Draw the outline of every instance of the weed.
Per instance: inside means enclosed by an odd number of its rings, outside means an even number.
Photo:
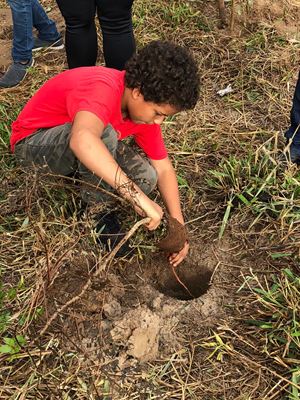
[[[252,35],[245,41],[246,50],[249,51],[265,50],[269,45],[275,45],[284,46],[286,43],[286,39],[281,36],[277,34],[276,30],[272,28],[268,28],[262,27],[264,28],[259,29],[252,33]]]
[[[201,343],[200,346],[211,351],[207,358],[208,360],[214,358],[212,357],[216,357],[217,360],[222,362],[224,360],[224,356],[227,355],[231,354],[233,350],[230,344],[225,343],[221,336],[217,333],[213,331],[213,336],[207,339],[207,342]]]
[[[293,383],[299,384],[299,374],[300,334],[300,277],[288,268],[284,268],[279,275],[272,275],[270,281],[266,281],[263,285],[257,277],[253,275],[247,279],[247,284],[251,291],[256,296],[256,308],[260,319],[247,319],[247,323],[259,328],[264,337],[263,344],[263,350],[268,357],[272,358],[287,369]],[[289,399],[296,399],[299,393],[297,387],[293,386],[290,389]]]
[[[253,153],[249,152],[244,158],[239,158],[235,156],[231,156],[227,159],[222,161],[218,169],[208,171],[210,177],[205,180],[214,193],[223,197],[228,200],[220,233],[222,237],[232,209],[236,207],[241,208],[245,207],[257,216],[255,222],[256,223],[264,217],[277,219],[288,225],[297,219],[300,209],[300,173],[292,170],[280,171],[280,164],[271,156],[272,152],[262,153]]]
[[[4,344],[0,345],[0,353],[9,355],[8,361],[13,361],[17,356],[20,352],[22,348],[26,343],[26,339],[21,335],[17,335],[14,337],[3,337]]]

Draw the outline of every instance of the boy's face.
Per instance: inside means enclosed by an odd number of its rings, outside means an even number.
[[[130,119],[134,122],[140,124],[161,124],[166,117],[176,114],[179,111],[169,104],[165,104],[159,105],[155,103],[151,102],[146,102],[143,96],[138,89],[132,89],[131,95],[127,104],[127,109]]]

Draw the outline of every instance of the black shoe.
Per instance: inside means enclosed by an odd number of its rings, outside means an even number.
[[[47,49],[54,50],[60,50],[64,48],[64,45],[63,40],[61,36],[59,36],[56,40],[52,41],[47,41],[39,39],[41,38],[35,37],[34,40],[34,44],[32,50],[33,52]]]
[[[114,249],[118,244],[125,236],[125,233],[122,233],[122,229],[115,212],[105,212],[107,213],[102,213],[97,216],[97,223],[95,229],[98,236],[97,240],[99,244],[103,246],[106,251],[110,251]],[[121,247],[116,254],[116,257],[123,257],[128,255],[132,252],[127,241]]]
[[[291,162],[297,164],[299,167],[300,163],[300,145],[294,144],[296,143],[292,143],[290,144],[289,153]]]
[[[288,138],[286,141],[286,146],[282,154],[279,155],[278,160],[286,166],[290,163],[296,164],[299,168],[300,164],[300,144],[297,144],[293,142],[290,143],[290,141]]]

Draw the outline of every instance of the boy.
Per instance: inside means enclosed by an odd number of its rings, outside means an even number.
[[[186,49],[169,42],[155,41],[146,46],[128,61],[125,72],[103,67],[83,67],[63,72],[46,82],[27,104],[12,126],[11,147],[20,163],[24,165],[32,163],[46,165],[54,172],[64,175],[78,172],[83,181],[115,190],[130,203],[139,214],[151,218],[147,228],[152,231],[159,226],[163,213],[161,207],[147,196],[157,183],[164,203],[169,214],[183,224],[176,174],[168,157],[161,134],[160,125],[165,118],[185,109],[190,109],[195,106],[199,93],[199,82],[196,63]],[[92,189],[90,185],[82,188],[82,197],[85,202],[103,201],[103,192]],[[119,141],[130,135],[134,137],[137,144],[146,154],[150,162],[139,155],[130,147]],[[170,263],[176,267],[188,253],[189,246],[187,242],[182,250],[169,256]]]

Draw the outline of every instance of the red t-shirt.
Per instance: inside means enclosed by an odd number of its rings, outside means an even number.
[[[160,126],[153,124],[137,124],[128,119],[123,119],[121,112],[121,101],[124,90],[124,82],[125,72],[103,67],[83,67],[65,71],[52,78],[44,84],[28,102],[12,125],[12,134],[10,140],[12,152],[16,143],[41,128],[49,128],[67,123],[72,123],[78,111],[88,111],[97,115],[105,125],[110,124],[119,132],[119,139],[123,139],[128,136],[133,135],[136,142],[144,151],[149,158],[156,160],[164,159],[167,155],[161,132]]]

